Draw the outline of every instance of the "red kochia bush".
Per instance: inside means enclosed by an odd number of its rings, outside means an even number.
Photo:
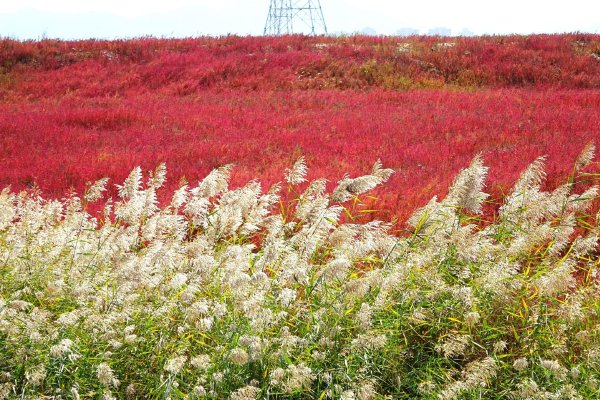
[[[12,185],[14,190],[38,185],[47,196],[62,196],[70,186],[80,191],[86,182],[108,175],[120,181],[137,164],[148,170],[163,161],[168,161],[172,177],[183,176],[193,182],[216,166],[236,162],[233,185],[261,176],[265,185],[280,179],[282,169],[304,154],[315,176],[341,177],[342,172],[357,173],[378,157],[397,172],[375,207],[390,210],[401,218],[447,186],[454,175],[474,153],[481,152],[490,168],[493,195],[500,195],[521,169],[540,154],[549,154],[548,172],[551,186],[569,173],[570,161],[584,144],[598,137],[600,129],[600,36],[574,34],[467,38],[413,37],[235,37],[184,39],[139,39],[112,41],[28,41],[0,40],[0,186]],[[170,180],[166,186],[175,188],[179,182]]]

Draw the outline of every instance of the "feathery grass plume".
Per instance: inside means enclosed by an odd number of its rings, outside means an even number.
[[[572,213],[581,213],[587,211],[592,206],[594,201],[598,198],[599,190],[599,186],[592,186],[580,194],[575,194],[568,197],[568,210]]]
[[[544,164],[547,158],[546,156],[540,156],[533,161],[520,176],[513,188],[512,193],[515,194],[519,194],[525,192],[530,189],[539,190],[541,184],[544,180],[546,176],[544,168]]]
[[[551,267],[549,271],[538,278],[535,282],[541,295],[552,296],[562,293],[575,286],[576,282],[575,278],[573,275],[575,264],[572,260],[566,260],[557,265],[558,266]]]
[[[295,162],[291,169],[286,169],[285,174],[285,178],[288,183],[292,185],[296,185],[306,181],[306,175],[308,170],[306,165],[304,155]]]
[[[142,173],[141,168],[142,167],[136,166],[130,173],[128,177],[124,181],[123,185],[116,185],[118,189],[118,194],[121,199],[128,199],[132,197],[141,190]]]
[[[139,182],[142,176],[137,174],[136,168],[125,181],[124,185],[119,188],[120,195],[123,200],[120,201],[115,204],[115,218],[122,221],[126,224],[133,225],[140,223],[143,217],[151,215],[155,212],[156,198],[152,188],[147,191],[142,191]],[[139,183],[131,185],[135,181]],[[133,179],[129,179],[133,176]]]
[[[108,182],[109,178],[102,178],[89,186],[89,188],[85,191],[84,195],[84,199],[89,202],[94,202],[102,198],[102,193],[106,190],[106,186]]]
[[[307,188],[299,197],[299,203],[296,208],[293,216],[300,221],[307,222],[318,220],[323,214],[328,207],[330,202],[329,197],[325,193],[326,184],[325,180],[316,180],[311,182]]]
[[[488,168],[483,165],[483,160],[481,154],[477,154],[472,161],[469,167],[460,171],[454,180],[448,194],[442,202],[445,205],[460,208],[472,213],[478,214],[482,212],[482,205],[489,195],[481,191],[485,185],[485,179],[487,175]]]
[[[487,174],[488,168],[484,166],[481,154],[477,154],[472,161],[469,167],[461,170],[456,177],[446,197],[442,200],[438,202],[437,196],[434,196],[427,205],[417,210],[407,221],[408,225],[425,235],[435,232],[439,234],[447,234],[456,228],[459,209],[464,209],[465,211],[477,214],[482,212],[482,205],[489,195],[482,192]]]
[[[345,202],[356,196],[364,193],[386,182],[394,172],[392,169],[383,169],[380,159],[373,166],[371,174],[362,176],[355,178],[351,178],[346,174],[338,183],[331,196],[331,199],[336,202]]]
[[[166,164],[163,162],[156,167],[154,171],[150,173],[147,186],[152,188],[157,189],[163,186],[166,181],[166,175],[167,171],[166,168]]]
[[[540,187],[546,176],[544,169],[545,156],[541,156],[532,162],[520,176],[509,195],[505,198],[504,203],[499,210],[500,218],[509,221],[520,217],[532,204],[544,197],[540,192]],[[545,213],[545,209],[540,206],[540,212],[536,214],[529,213],[528,216],[538,219],[543,217],[543,213]]]
[[[28,370],[25,374],[26,379],[30,384],[34,386],[38,386],[42,384],[47,375],[46,367],[42,364],[39,364]]]
[[[588,166],[593,160],[595,156],[596,147],[593,141],[589,141],[584,148],[577,158],[575,164],[575,168],[577,172]]]
[[[174,212],[176,213],[179,208],[188,201],[189,195],[188,189],[188,185],[183,185],[173,193],[172,199],[170,205]]]
[[[208,199],[221,193],[227,191],[229,180],[233,166],[232,163],[224,166],[214,169],[201,181],[197,187],[191,190],[191,194],[195,197],[200,197]]]
[[[534,188],[530,196],[519,197],[515,217],[490,221],[489,227],[472,226],[459,215],[459,207],[473,213],[481,202],[485,169],[477,157],[456,179],[447,199],[431,202],[416,222],[420,228],[407,237],[392,234],[389,222],[343,223],[338,220],[342,209],[326,190],[324,180],[315,180],[288,205],[277,206],[279,186],[264,193],[257,181],[229,191],[223,171],[214,170],[202,191],[180,187],[169,204],[161,207],[156,203],[156,184],[142,185],[135,170],[112,216],[109,204],[101,225],[73,195],[61,201],[47,201],[36,193],[0,193],[0,382],[6,396],[21,393],[26,397],[56,396],[55,387],[112,398],[148,398],[158,395],[254,398],[271,394],[283,399],[345,396],[364,400],[407,393],[433,398],[478,396],[488,398],[542,396],[597,398],[597,364],[600,358],[597,342],[598,276],[598,225],[588,214],[594,189],[573,195],[570,184],[549,192]],[[368,180],[382,182],[391,174],[376,163]],[[82,371],[75,383],[65,371]],[[525,380],[535,375],[538,387]]]
[[[462,379],[454,382],[445,387],[438,395],[438,399],[452,399],[457,398],[463,392],[479,388],[485,388],[495,376],[497,372],[497,364],[495,360],[489,356],[481,360],[474,361],[468,364],[461,374]]]
[[[4,188],[0,193],[0,231],[1,231],[8,227],[17,216],[17,210],[15,206],[16,196],[10,192],[10,188]]]
[[[248,385],[237,390],[231,394],[231,400],[254,400],[258,399],[261,392],[260,388],[254,386]]]
[[[387,168],[383,168],[383,164],[379,158],[374,164],[372,168],[371,175],[376,176],[380,178],[382,183],[383,183],[387,182],[394,172],[394,170],[392,169]]]
[[[119,380],[115,377],[112,368],[106,363],[102,363],[98,365],[96,372],[98,379],[102,385],[107,388],[112,386],[117,388],[120,384]]]

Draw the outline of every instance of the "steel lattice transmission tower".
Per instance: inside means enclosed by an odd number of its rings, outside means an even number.
[[[305,32],[306,27],[309,29],[310,34],[327,34],[327,29],[320,2],[319,0],[271,0],[267,19],[264,30],[264,35],[279,35]]]

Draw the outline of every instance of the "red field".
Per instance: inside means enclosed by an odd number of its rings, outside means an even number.
[[[58,42],[54,41],[24,42],[0,39],[0,186],[10,185],[16,190],[38,185],[46,196],[62,197],[71,186],[81,192],[85,182],[109,175],[118,184],[136,164],[148,170],[165,160],[169,171],[169,188],[177,187],[180,176],[195,182],[214,167],[229,163],[237,164],[232,183],[236,185],[258,177],[265,184],[283,180],[283,171],[302,155],[306,156],[311,177],[341,178],[346,171],[354,175],[367,170],[377,158],[397,172],[380,195],[378,206],[403,219],[435,194],[443,194],[454,175],[479,151],[490,167],[489,190],[499,195],[535,157],[547,153],[550,184],[560,181],[570,172],[575,157],[588,141],[600,138],[600,35],[554,35],[469,38],[307,38],[303,37],[207,39]]]

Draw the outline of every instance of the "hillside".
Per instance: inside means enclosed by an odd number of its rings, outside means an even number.
[[[600,399],[600,164],[596,155],[600,137],[600,36],[574,35],[455,38],[414,37],[406,38],[247,38],[235,37],[170,40],[0,42],[0,372],[0,399],[85,399],[254,400],[569,399]]]
[[[0,183],[18,189],[39,186],[44,194],[61,197],[70,186],[81,191],[85,182],[108,175],[120,181],[136,164],[151,170],[160,162],[167,162],[170,173],[167,188],[174,189],[183,175],[192,182],[215,167],[235,162],[234,185],[259,176],[266,185],[280,179],[282,171],[301,155],[305,155],[316,176],[340,177],[344,172],[357,173],[379,158],[398,171],[379,206],[404,217],[435,194],[443,194],[453,175],[480,151],[491,168],[494,195],[498,195],[515,180],[517,173],[540,154],[549,154],[549,177],[552,184],[568,174],[571,161],[582,147],[600,133],[600,36],[575,34],[569,35],[501,36],[474,38],[442,38],[438,37],[378,38],[369,37],[311,38],[297,36],[278,38],[233,37],[185,39],[142,39],[119,41],[0,41],[0,130],[2,137]]]

